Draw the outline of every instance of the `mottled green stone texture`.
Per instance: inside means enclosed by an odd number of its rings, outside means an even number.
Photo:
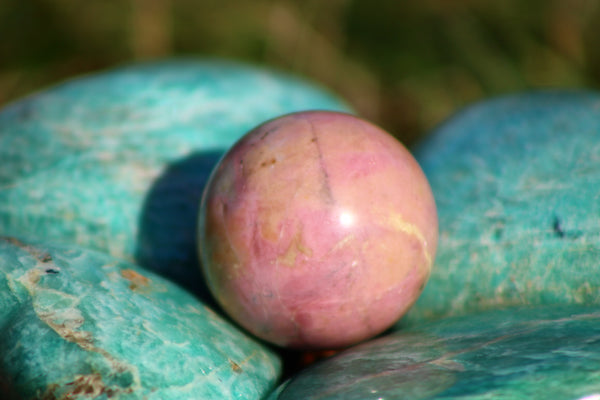
[[[281,370],[280,361],[271,351],[255,341],[179,287],[155,274],[104,254],[71,246],[29,244],[13,238],[0,237],[0,399],[109,399],[113,400],[252,399],[261,399],[273,388]]]
[[[290,380],[270,396],[269,400],[435,400],[486,400],[490,399],[507,400],[591,400],[600,398],[600,307],[571,305],[567,306],[539,306],[535,308],[493,310],[474,315],[439,320],[394,333],[348,350],[311,367]]]
[[[7,235],[24,235],[76,243],[141,263],[193,288],[200,279],[195,238],[197,214],[201,193],[210,172],[224,151],[249,130],[264,121],[286,113],[308,109],[349,110],[344,103],[318,86],[279,72],[221,60],[203,59],[199,60],[175,60],[128,66],[70,81],[28,97],[9,106],[0,113],[0,233]]]
[[[474,105],[459,113],[437,129],[414,151],[432,186],[439,213],[440,237],[436,259],[430,280],[418,301],[402,322],[408,324],[427,319],[511,305],[526,304],[600,304],[600,94],[593,92],[543,91],[519,94],[485,101]]]

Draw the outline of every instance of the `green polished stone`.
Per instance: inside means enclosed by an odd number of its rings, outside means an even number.
[[[71,246],[30,244],[13,238],[0,237],[0,399],[109,399],[113,400],[224,399],[261,399],[273,388],[281,370],[280,360],[271,351],[247,336],[185,291],[157,275],[104,254]]]
[[[600,304],[600,94],[593,92],[542,91],[518,94],[480,102],[459,113],[433,132],[414,152],[432,186],[439,213],[440,236],[435,265],[425,291],[402,323],[408,324],[429,319],[510,305],[531,304]]]
[[[200,278],[195,244],[196,218],[201,194],[210,172],[224,151],[254,126],[282,114],[308,109],[349,110],[343,102],[319,86],[295,77],[267,69],[215,59],[175,60],[128,66],[72,80],[14,103],[0,112],[0,234],[24,235],[76,243],[141,263],[170,277],[188,287],[195,287]]]
[[[495,310],[468,316],[448,318],[428,323],[386,336],[345,351],[305,370],[273,392],[268,400],[435,400],[486,400],[491,399],[514,400],[595,400],[600,398],[600,307],[571,305],[567,306],[548,306]]]

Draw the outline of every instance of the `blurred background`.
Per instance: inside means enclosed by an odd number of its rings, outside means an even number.
[[[0,0],[0,106],[29,93],[71,77],[135,61],[177,56],[218,56],[265,65],[304,76],[328,87],[343,97],[363,116],[380,125],[410,145],[434,126],[465,105],[490,96],[535,88],[561,87],[597,89],[600,85],[600,0],[429,0],[411,1],[387,0]]]

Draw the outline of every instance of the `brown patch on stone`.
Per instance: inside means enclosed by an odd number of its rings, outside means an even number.
[[[84,350],[94,350],[94,341],[92,333],[87,331],[82,331],[74,330],[80,327],[84,323],[82,321],[74,326],[65,323],[57,324],[52,319],[56,316],[52,313],[38,313],[38,317],[63,338],[68,341],[76,344]]]
[[[141,288],[148,286],[150,282],[150,279],[131,269],[121,269],[121,275],[130,282],[129,288],[134,291]]]
[[[303,240],[303,236],[302,229],[299,229],[294,236],[290,244],[283,255],[279,256],[277,261],[286,266],[293,267],[296,265],[296,260],[298,256],[303,255],[308,257],[312,256],[312,249],[304,244]]]
[[[40,262],[43,263],[47,263],[52,262],[52,256],[48,253],[40,250],[31,245],[28,244],[16,238],[12,237],[4,236],[0,236],[0,239],[9,243],[24,250]]]
[[[71,387],[69,392],[64,394],[63,397],[70,398],[64,396],[84,394],[87,397],[94,398],[104,394],[109,398],[113,396],[115,392],[114,390],[106,387],[100,374],[96,373],[94,374],[77,376],[75,380],[66,384],[66,385]]]
[[[242,371],[242,369],[239,364],[235,363],[233,360],[229,359],[228,360],[229,362],[233,371],[236,373],[241,373]]]
[[[276,164],[276,160],[275,158],[271,158],[271,159],[267,161],[264,161],[259,165],[264,168],[265,167],[270,166]]]
[[[65,400],[83,397],[92,399],[104,395],[108,398],[112,398],[119,391],[117,390],[106,386],[102,379],[102,376],[98,373],[83,375],[76,375],[74,380],[62,386],[57,384],[50,384],[40,399],[45,400]],[[62,389],[68,389],[65,391]]]

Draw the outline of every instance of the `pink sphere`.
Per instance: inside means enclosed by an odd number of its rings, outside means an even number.
[[[353,116],[335,112],[313,111],[291,114],[267,122],[248,133],[227,153],[213,172],[202,199],[199,235],[202,265],[207,282],[217,301],[232,318],[256,336],[278,345],[306,349],[345,347],[380,333],[397,321],[417,299],[429,276],[436,250],[438,229],[436,208],[430,187],[420,167],[405,147],[390,135],[370,123]]]

